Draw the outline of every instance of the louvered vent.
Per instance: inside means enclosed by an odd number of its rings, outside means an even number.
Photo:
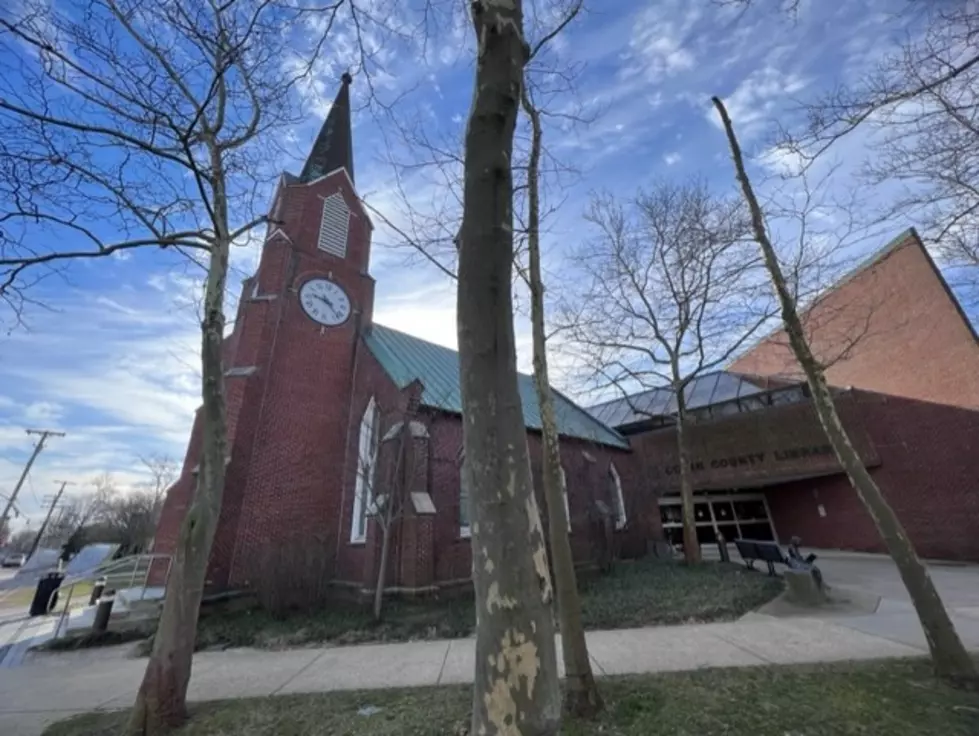
[[[323,211],[318,244],[318,248],[344,259],[346,253],[347,240],[350,211],[341,194],[336,193],[324,199]]]

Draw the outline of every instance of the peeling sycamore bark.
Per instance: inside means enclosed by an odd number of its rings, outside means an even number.
[[[561,633],[563,659],[565,667],[565,710],[577,717],[592,718],[604,707],[592,671],[582,621],[582,615],[569,533],[568,509],[565,505],[566,481],[561,466],[559,436],[547,362],[544,305],[544,289],[540,259],[540,232],[539,169],[542,140],[542,129],[539,111],[534,107],[525,87],[521,97],[523,109],[531,122],[532,136],[528,170],[528,249],[532,331],[534,380],[542,424],[542,479],[548,514],[550,545]]]
[[[528,50],[524,38],[521,0],[473,0],[470,13],[478,43],[473,101],[466,132],[463,219],[459,235],[458,302],[457,306],[465,457],[462,471],[470,491],[473,573],[477,614],[476,660],[471,735],[539,736],[559,732],[560,694],[556,663],[551,585],[542,526],[533,493],[525,428],[517,383],[511,288],[513,248],[513,187],[511,165],[513,138]]]
[[[839,417],[822,367],[812,353],[793,299],[782,273],[775,250],[767,234],[764,217],[746,172],[739,144],[731,121],[721,100],[715,97],[713,101],[724,125],[738,181],[750,211],[754,236],[762,251],[781,310],[782,320],[793,352],[805,374],[818,418],[836,455],[858,496],[873,520],[907,588],[925,634],[937,675],[958,684],[976,685],[979,680],[974,662],[965,649],[924,565],[920,561],[902,525],[858,455]]]

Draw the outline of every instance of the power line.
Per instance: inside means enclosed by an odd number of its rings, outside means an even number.
[[[34,501],[37,506],[42,507],[44,503],[39,499],[33,486],[33,480],[30,476],[27,479],[28,490],[29,490]]]
[[[14,505],[17,497],[24,483],[27,478],[31,468],[37,457],[44,448],[46,440],[51,436],[60,437],[64,437],[66,433],[47,430],[28,429],[24,431],[29,435],[39,435],[40,439],[35,446],[15,487],[11,494],[3,511],[0,515],[0,529],[4,529],[10,510]]]
[[[73,483],[69,481],[54,481],[62,483],[57,493],[54,497],[51,503],[45,518],[34,539],[28,558],[32,556],[41,542],[43,535],[54,511],[58,504],[64,492],[66,486]]]

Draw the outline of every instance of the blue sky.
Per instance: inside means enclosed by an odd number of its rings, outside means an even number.
[[[771,11],[775,0],[759,0],[757,9],[741,15],[706,0],[601,0],[561,36],[550,51],[556,64],[582,64],[577,98],[593,120],[572,130],[548,129],[546,141],[557,157],[580,171],[559,194],[564,203],[550,225],[547,268],[560,270],[562,251],[582,237],[582,212],[591,190],[606,189],[624,197],[660,178],[703,176],[718,187],[728,187],[733,178],[723,138],[708,103],[712,93],[724,97],[749,155],[761,158],[769,148],[774,122],[792,125],[794,99],[806,99],[864,71],[903,29],[887,14],[896,4],[886,0],[858,3],[805,2],[794,22]],[[40,498],[54,489],[53,478],[78,481],[77,491],[101,471],[112,471],[123,485],[140,479],[139,454],[167,454],[181,460],[198,396],[198,335],[196,305],[200,273],[198,268],[154,251],[74,264],[60,278],[46,279],[32,295],[48,306],[28,309],[26,326],[0,336],[0,493],[9,492],[32,446],[24,427],[65,429],[67,437],[52,440],[35,467],[19,504],[26,517],[37,518]],[[410,89],[395,110],[404,120],[422,120],[433,135],[459,140],[470,104],[472,73],[469,28],[457,20],[445,26],[423,49],[403,43],[376,48],[385,69],[374,69],[379,94],[390,101]],[[376,235],[372,271],[377,281],[375,321],[445,344],[455,345],[454,285],[433,268],[405,259],[405,250],[386,248],[398,238],[381,227]],[[367,87],[361,75],[354,83],[356,169],[360,193],[394,221],[405,224],[386,157],[394,132],[364,105]],[[349,36],[338,36],[297,105],[308,111],[307,122],[289,131],[281,167],[297,172],[335,93],[339,74],[352,52]],[[412,180],[412,200],[422,208],[445,195],[429,176]],[[234,283],[255,266],[257,246],[236,249]],[[529,368],[529,331],[523,317],[517,320],[521,367]],[[848,166],[865,154],[864,141],[856,135],[841,153]],[[844,172],[834,186],[851,186]],[[909,223],[894,223],[894,235]],[[315,27],[302,29],[311,38]]]

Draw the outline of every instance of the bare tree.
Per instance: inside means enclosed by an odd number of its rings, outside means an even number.
[[[146,492],[153,498],[154,504],[161,508],[166,494],[171,485],[176,481],[179,475],[179,465],[171,456],[155,454],[147,456],[139,456],[140,463],[146,468],[149,477],[137,486],[141,490]]]
[[[373,611],[374,619],[378,621],[382,618],[384,592],[390,560],[390,548],[394,530],[404,517],[408,496],[416,471],[415,438],[428,435],[423,425],[415,419],[417,407],[412,405],[407,411],[395,413],[378,446],[373,442],[361,443],[361,450],[374,456],[364,458],[364,462],[358,463],[358,472],[362,474],[361,484],[365,497],[360,500],[369,518],[373,519],[381,535],[381,546],[374,592]],[[378,426],[371,431],[380,432],[382,427]],[[372,467],[379,462],[380,468]]]
[[[110,473],[103,473],[91,480],[92,490],[86,493],[74,494],[63,497],[61,502],[42,536],[38,537],[38,543],[48,547],[60,547],[62,551],[62,559],[66,561],[88,543],[91,536],[91,527],[99,522],[117,491],[115,481]]]
[[[569,112],[568,95],[574,70],[545,59],[542,53],[581,11],[581,0],[555,0],[528,6],[531,42],[528,46],[523,78],[526,93],[520,99],[526,114],[522,130],[518,119],[510,136],[508,159],[511,195],[527,193],[528,197],[513,197],[509,211],[510,248],[519,274],[530,287],[532,320],[536,323],[534,374],[542,417],[545,452],[544,491],[549,512],[549,525],[565,663],[568,680],[566,708],[576,715],[593,715],[601,706],[584,640],[576,582],[569,541],[556,426],[548,381],[543,328],[543,279],[540,264],[541,223],[551,211],[541,204],[542,181],[567,170],[543,147],[542,118],[568,123],[577,117]],[[455,280],[460,270],[462,228],[459,223],[467,213],[465,206],[472,147],[464,155],[450,135],[433,134],[427,122],[414,128],[400,123],[397,127],[407,152],[407,161],[388,151],[402,210],[392,218],[368,205],[372,212],[418,260],[434,265],[442,273]],[[440,184],[432,198],[419,202],[413,184],[422,174]],[[477,698],[497,674],[477,675]],[[474,14],[483,12],[482,7],[496,4],[473,3]],[[484,721],[488,716],[477,708],[474,717]],[[530,586],[527,593],[538,597],[538,587]],[[479,574],[482,565],[476,558],[473,569]],[[479,544],[473,534],[474,556]],[[507,268],[506,274],[513,280],[513,268]],[[533,90],[539,90],[539,98],[533,99]],[[460,313],[463,286],[460,279]],[[464,334],[460,329],[460,352]],[[524,254],[530,263],[522,263]]]
[[[104,535],[120,545],[129,554],[141,553],[146,549],[154,534],[162,502],[152,492],[141,490],[134,490],[129,492],[116,494],[107,501],[97,518],[99,525],[104,529]]]
[[[868,154],[859,173],[864,184],[881,185],[881,197],[886,200],[881,215],[886,218],[912,218],[919,221],[923,237],[935,245],[944,265],[952,267],[953,282],[962,286],[965,294],[979,302],[979,241],[975,236],[979,220],[979,58],[974,38],[979,30],[979,11],[974,4],[944,1],[927,3],[908,1],[893,18],[906,28],[870,71],[805,105],[805,124],[782,132],[779,147],[807,167],[836,149],[842,140],[862,131]]]
[[[206,266],[201,326],[203,428],[201,468],[196,492],[181,527],[159,629],[127,731],[132,734],[165,734],[187,719],[186,700],[200,599],[223,492],[227,449],[222,354],[225,321],[223,304],[231,246],[266,221],[265,206],[273,171],[275,131],[298,121],[291,90],[308,72],[309,64],[297,59],[290,30],[301,11],[289,3],[266,0],[220,3],[209,0],[156,4],[133,0],[73,0],[55,5],[38,0],[24,0],[0,11],[0,40],[5,58],[16,63],[0,84],[0,184],[3,188],[0,245],[0,293],[18,318],[38,278],[59,274],[75,259],[95,259],[147,247],[198,257]],[[322,8],[326,31],[333,16]]]
[[[475,0],[470,7],[477,48],[473,100],[465,135],[463,213],[458,240],[458,325],[464,437],[463,481],[470,490],[471,541],[477,612],[476,664],[471,732],[482,734],[552,735],[559,730],[561,706],[551,609],[552,591],[543,530],[533,490],[522,409],[517,385],[511,281],[514,251],[512,154],[514,132],[521,100],[524,67],[530,50],[524,37],[522,0]]]
[[[721,100],[715,96],[712,100],[723,122],[737,179],[750,212],[753,234],[763,256],[780,309],[783,325],[790,339],[793,352],[805,374],[817,415],[837,458],[861,501],[873,520],[907,588],[925,634],[936,672],[943,679],[974,686],[979,678],[975,664],[964,647],[924,565],[920,561],[900,521],[859,457],[839,417],[823,368],[810,350],[796,305],[781,269],[777,252],[769,236],[771,230],[748,177],[741,151],[731,120]]]
[[[594,196],[585,218],[598,227],[599,237],[580,248],[574,256],[582,285],[564,310],[570,341],[601,388],[613,387],[631,402],[630,395],[641,389],[668,388],[670,401],[661,407],[660,415],[672,417],[676,432],[683,519],[684,559],[690,564],[701,560],[695,525],[692,475],[686,434],[692,388],[699,377],[728,363],[773,315],[771,300],[761,291],[761,265],[743,239],[748,227],[742,205],[735,199],[713,195],[703,181],[684,183],[661,182],[624,205],[608,195]],[[646,406],[633,403],[635,413],[653,418]]]
[[[23,529],[12,534],[7,544],[11,552],[28,553],[32,546],[35,537],[35,533],[29,529]]]
[[[590,718],[597,714],[604,706],[593,675],[583,627],[581,607],[569,534],[566,479],[562,469],[556,412],[549,379],[544,292],[545,288],[541,264],[541,229],[540,171],[543,133],[542,114],[534,102],[532,89],[525,79],[521,96],[521,106],[531,125],[531,140],[527,169],[526,241],[528,266],[527,281],[531,295],[530,304],[533,350],[533,374],[542,427],[542,480],[548,515],[548,526],[566,677],[565,710],[576,716]],[[579,1],[572,7],[552,33],[552,38],[576,17],[582,6]],[[530,61],[547,41],[546,37],[531,50]]]

